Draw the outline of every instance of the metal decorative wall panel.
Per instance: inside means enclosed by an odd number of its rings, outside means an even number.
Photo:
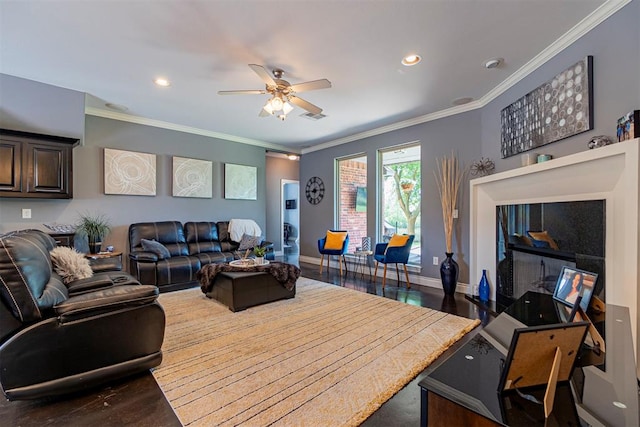
[[[545,83],[508,106],[501,111],[501,150],[502,158],[506,158],[589,130],[593,128],[593,107],[592,103],[593,91],[593,57],[587,57],[568,68]]]

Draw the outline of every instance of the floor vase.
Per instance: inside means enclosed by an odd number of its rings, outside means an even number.
[[[458,265],[452,257],[454,253],[449,253],[445,253],[446,257],[443,261],[440,266],[440,272],[441,280],[443,288],[445,295],[454,295],[457,286],[459,270]]]

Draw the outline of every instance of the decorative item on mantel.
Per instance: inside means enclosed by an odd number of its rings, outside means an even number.
[[[480,177],[489,175],[493,172],[495,168],[495,164],[493,160],[486,158],[482,157],[481,159],[473,163],[472,163],[470,171],[471,175],[476,176],[480,176]]]
[[[457,262],[453,259],[452,241],[454,226],[454,212],[456,209],[459,188],[462,178],[462,170],[460,169],[458,161],[453,152],[450,157],[445,157],[441,159],[437,160],[437,168],[434,172],[439,192],[442,209],[446,248],[446,257],[440,266],[440,273],[443,289],[446,295],[454,295],[457,284],[459,271]]]
[[[591,138],[587,145],[589,149],[591,149],[603,147],[614,143],[614,140],[608,136],[604,135],[598,135],[600,136],[595,136]]]

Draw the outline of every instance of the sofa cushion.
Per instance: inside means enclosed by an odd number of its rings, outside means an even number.
[[[232,253],[228,252],[223,252],[220,251],[216,252],[205,252],[193,255],[193,256],[197,257],[200,262],[201,266],[213,263],[223,263],[233,261],[234,257]]]
[[[141,244],[144,251],[149,252],[156,254],[159,260],[169,258],[171,258],[171,254],[167,248],[161,243],[154,240],[141,239]]]
[[[163,221],[159,222],[152,222],[132,224],[129,228],[129,234],[130,252],[142,251],[141,239],[154,240],[163,244],[169,251],[172,256],[188,255],[188,251],[182,223],[178,221]]]
[[[90,266],[89,261],[84,255],[72,248],[60,246],[53,249],[50,252],[51,259],[55,270],[65,284],[67,284],[75,280],[89,278],[93,276],[93,271]]]
[[[157,261],[157,265],[156,278],[158,286],[179,283],[194,281],[196,280],[196,274],[201,266],[199,259],[193,256],[179,256]]]
[[[202,253],[217,252],[221,252],[221,247],[218,236],[218,228],[215,222],[188,222],[184,224],[185,231],[185,235],[188,246],[189,255],[194,255]]]
[[[50,284],[52,276],[52,266],[49,254],[55,243],[51,237],[38,230],[28,230],[9,234],[0,238],[0,288],[0,298],[16,318],[23,322],[31,322],[42,318],[41,308],[50,308],[51,299],[47,296],[42,299],[46,287]]]

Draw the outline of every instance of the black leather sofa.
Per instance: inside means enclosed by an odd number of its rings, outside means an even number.
[[[29,230],[9,233],[0,237],[0,385],[5,396],[10,400],[31,399],[74,392],[151,368],[160,364],[162,359],[161,346],[164,338],[165,318],[164,311],[157,302],[158,290],[155,286],[143,286],[127,273],[117,272],[106,272],[65,284],[53,269],[49,251],[56,246],[54,239],[41,231]]]
[[[141,283],[154,285],[164,292],[198,285],[196,274],[202,266],[212,263],[224,263],[239,258],[238,250],[239,242],[231,240],[228,221],[212,222],[187,222],[183,225],[180,221],[133,223],[129,228],[129,270]],[[153,252],[147,251],[143,248],[142,239],[153,240],[162,244],[169,251],[170,257],[163,257]],[[266,247],[267,251],[265,258],[269,260],[275,259],[273,244],[261,238],[260,246]]]

